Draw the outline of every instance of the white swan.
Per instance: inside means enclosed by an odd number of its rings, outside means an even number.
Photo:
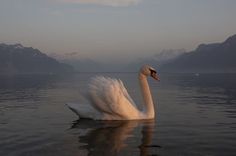
[[[141,68],[138,76],[145,105],[142,111],[138,110],[135,104],[129,95],[126,89],[121,81],[116,79],[101,77],[102,76],[92,78],[91,82],[89,86],[88,98],[91,104],[92,105],[80,105],[72,103],[67,104],[70,109],[74,112],[81,118],[89,118],[97,120],[126,120],[149,119],[153,119],[155,115],[155,112],[152,97],[148,83],[147,78],[149,76],[153,77],[155,80],[159,80],[156,70],[148,65],[141,66]]]

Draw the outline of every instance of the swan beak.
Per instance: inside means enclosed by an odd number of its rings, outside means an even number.
[[[160,80],[159,76],[155,73],[152,73],[151,76],[152,77],[156,80],[159,81],[160,81]]]

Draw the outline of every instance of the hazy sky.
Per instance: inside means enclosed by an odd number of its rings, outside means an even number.
[[[151,55],[165,49],[179,49],[184,48],[187,50],[191,50],[201,43],[221,42],[231,35],[236,34],[236,0],[0,0],[0,42],[11,44],[18,43],[36,48],[46,53],[70,54],[80,58],[89,58],[101,60],[115,60],[119,61],[128,60]]]

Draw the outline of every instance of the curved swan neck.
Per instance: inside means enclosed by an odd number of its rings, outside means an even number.
[[[149,86],[147,79],[147,78],[144,74],[140,73],[139,74],[139,80],[141,88],[141,91],[143,96],[144,104],[147,106],[145,107],[144,108],[144,114],[145,114],[147,118],[154,118],[155,114],[153,102],[152,97]]]

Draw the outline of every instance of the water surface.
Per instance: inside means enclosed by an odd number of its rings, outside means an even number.
[[[164,155],[219,156],[234,156],[236,151],[236,74],[161,74],[161,82],[150,81],[153,97],[155,102],[156,114],[155,120],[141,121],[103,121],[81,120],[66,107],[65,103],[70,102],[87,103],[82,95],[86,91],[89,78],[98,74],[88,74],[82,73],[78,74],[65,76],[51,75],[29,75],[7,76],[0,76],[0,155],[9,156],[41,155],[46,156],[57,155],[73,156],[94,155],[98,156],[113,155]],[[142,100],[137,80],[136,73],[102,73],[98,75],[104,75],[119,78],[123,80],[131,96],[138,105],[141,110],[142,106]]]

